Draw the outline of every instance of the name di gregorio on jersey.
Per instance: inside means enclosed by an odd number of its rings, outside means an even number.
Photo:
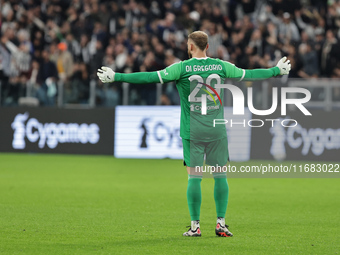
[[[221,71],[222,69],[222,65],[218,64],[214,64],[210,65],[195,65],[191,66],[187,65],[186,68],[186,72],[191,72],[208,71]]]

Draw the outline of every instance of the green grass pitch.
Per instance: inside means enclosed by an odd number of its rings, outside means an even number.
[[[187,173],[180,160],[166,160],[115,159],[109,156],[84,156],[28,154],[4,154],[0,155],[0,254],[339,254],[340,204],[340,179],[331,179],[229,178],[230,194],[227,215],[227,223],[234,234],[233,238],[220,238],[214,236],[215,214],[212,179],[203,179],[202,184],[201,238],[188,238],[181,236],[190,222],[186,199]],[[259,164],[263,161],[251,161],[238,164]]]

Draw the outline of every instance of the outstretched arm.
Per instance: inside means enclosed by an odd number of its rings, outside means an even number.
[[[263,69],[259,69],[245,70],[245,74],[243,80],[258,80],[267,79],[273,77],[274,77],[280,74],[280,71],[278,67],[272,67],[274,68]]]
[[[179,79],[181,71],[181,66],[180,62],[167,67],[163,70],[151,72],[145,72],[127,73],[129,74],[121,73],[115,73],[111,68],[103,66],[101,69],[98,69],[97,75],[102,82],[105,83],[117,81],[120,82],[125,82],[138,84],[157,83],[162,83],[172,81]]]
[[[155,83],[159,83],[160,81],[159,77],[157,73],[158,72],[138,72],[134,73],[127,73],[129,74],[121,73],[116,73],[115,77],[115,81],[122,82],[133,83],[140,84]]]
[[[239,68],[232,64],[228,62],[224,62],[226,66],[227,74],[227,78],[234,78],[240,80],[238,81],[247,80],[261,80],[266,79],[280,75],[283,75],[288,74],[291,69],[291,67],[290,60],[286,61],[288,59],[284,56],[278,63],[275,67],[270,68],[266,69],[257,69],[247,70]]]
[[[102,82],[105,83],[117,81],[118,82],[124,82],[140,84],[155,83],[161,82],[160,81],[160,79],[158,75],[158,72],[145,72],[127,73],[129,74],[122,73],[118,73],[114,72],[111,68],[103,66],[101,69],[98,69],[97,75]]]

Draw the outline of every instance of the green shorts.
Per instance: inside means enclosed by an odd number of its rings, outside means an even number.
[[[214,166],[222,166],[226,165],[229,160],[228,141],[227,137],[222,138],[222,139],[210,142],[206,142],[191,140],[182,139],[183,147],[184,161],[184,165],[191,167],[203,166],[204,158],[205,157],[207,165]]]

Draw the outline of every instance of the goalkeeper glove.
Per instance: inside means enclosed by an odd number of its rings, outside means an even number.
[[[112,69],[108,67],[102,66],[101,69],[98,69],[97,75],[99,78],[103,83],[107,83],[114,82],[115,73]]]
[[[286,61],[287,57],[282,57],[284,58],[280,59],[276,66],[280,69],[280,75],[285,75],[290,73],[288,72],[292,69],[291,68],[290,60]]]

